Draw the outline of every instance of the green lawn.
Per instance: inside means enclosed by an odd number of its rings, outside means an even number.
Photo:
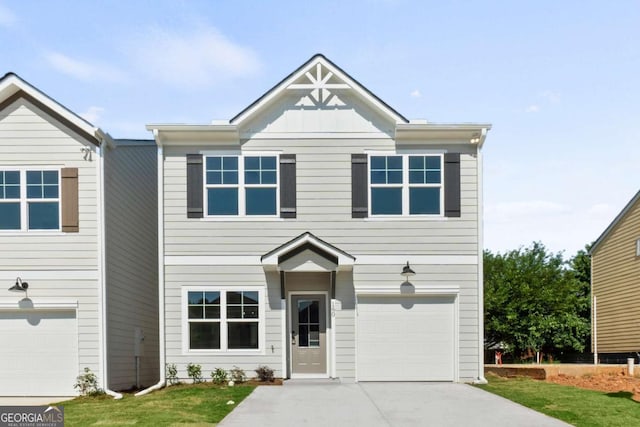
[[[209,384],[172,386],[141,397],[135,397],[127,393],[122,400],[115,400],[109,396],[91,397],[85,397],[59,403],[64,407],[65,427],[98,425],[103,426],[120,426],[124,425],[147,426],[172,426],[177,425],[208,426],[217,424],[247,396],[254,390],[255,386],[243,385],[231,387],[222,387]],[[231,400],[235,401],[233,405],[226,404]]]
[[[581,389],[570,386],[565,386],[527,378],[504,379],[493,375],[488,375],[489,384],[478,387],[558,419],[579,427],[604,426],[608,427],[621,426],[640,426],[640,404],[632,400],[630,392],[606,393]]]

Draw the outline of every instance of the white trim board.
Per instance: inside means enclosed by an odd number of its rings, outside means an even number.
[[[356,259],[355,265],[404,264],[408,261],[414,265],[474,265],[478,264],[478,257],[474,255],[354,255]],[[264,264],[260,261],[260,256],[236,255],[166,255],[164,258],[164,265],[242,265],[251,266]]]

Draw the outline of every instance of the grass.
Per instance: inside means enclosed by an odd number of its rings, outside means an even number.
[[[128,393],[120,401],[107,396],[91,397],[83,397],[57,404],[64,406],[65,426],[69,427],[78,426],[122,426],[126,425],[145,426],[209,426],[217,424],[247,396],[252,392],[255,387],[250,385],[239,385],[232,387],[215,386],[209,383],[196,385],[180,385],[166,388],[138,398]],[[231,406],[226,403],[230,400],[235,401]]]
[[[589,427],[604,426],[608,427],[640,425],[640,404],[631,399],[633,393],[627,392],[608,393],[582,389],[576,387],[560,385],[527,378],[517,378],[507,379],[491,375],[486,375],[489,383],[478,387],[550,416],[579,427]]]

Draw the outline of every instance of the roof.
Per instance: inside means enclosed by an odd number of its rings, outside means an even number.
[[[116,146],[155,146],[156,144],[155,140],[151,139],[126,139],[120,138],[116,139],[114,138],[113,140]]]
[[[12,104],[19,99],[24,99],[31,103],[85,138],[94,145],[99,146],[102,140],[107,138],[106,134],[100,129],[96,127],[72,111],[20,77],[16,74],[12,72],[7,72],[0,80],[0,111]]]
[[[638,191],[622,210],[609,225],[593,244],[589,252],[592,256],[599,246],[608,236],[613,230],[622,220],[631,209],[640,199],[640,191]]]
[[[403,122],[408,124],[409,120],[383,101],[355,79],[322,54],[316,54],[266,92],[260,97],[240,112],[230,120],[230,124],[238,124],[253,116],[253,114],[263,106],[271,101],[287,89],[290,85],[303,76],[311,71],[319,64],[327,68],[330,73],[338,79],[356,91],[364,99],[375,105],[395,122]]]
[[[276,267],[281,263],[305,250],[309,250],[331,261],[339,267],[346,268],[352,267],[355,261],[355,257],[319,238],[309,232],[305,232],[262,256],[260,260],[265,267]]]

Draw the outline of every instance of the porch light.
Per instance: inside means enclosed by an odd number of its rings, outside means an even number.
[[[408,278],[415,275],[416,274],[411,268],[408,261],[407,262],[406,266],[404,266],[401,275],[404,277],[408,280]]]
[[[9,291],[24,292],[26,293],[29,286],[27,282],[23,282],[20,277],[17,277],[15,284],[11,287],[10,286]]]

